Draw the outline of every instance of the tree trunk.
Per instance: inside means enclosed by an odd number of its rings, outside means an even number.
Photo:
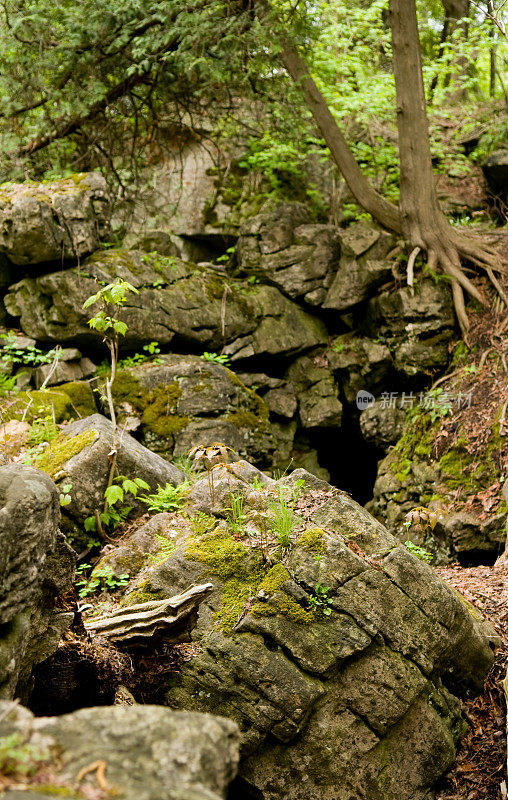
[[[461,256],[484,269],[507,307],[508,301],[493,272],[500,269],[499,261],[495,253],[453,229],[439,207],[432,168],[425,98],[420,58],[420,49],[415,0],[390,0],[394,69],[397,93],[397,110],[401,172],[401,192],[399,209],[378,194],[363,175],[324,98],[312,78],[305,62],[286,36],[281,41],[281,58],[288,73],[298,86],[329,149],[334,160],[358,203],[383,226],[397,233],[402,233],[408,243],[427,252],[430,269],[440,266],[451,280],[455,308],[462,331],[466,332],[468,325],[463,289],[483,303],[484,297],[461,269]],[[264,16],[271,9],[266,0],[256,0]]]
[[[351,192],[359,204],[385,227],[398,233],[402,231],[399,211],[396,207],[376,192],[362,172],[352,152],[328,107],[325,100],[311,76],[305,62],[289,42],[284,41],[281,57],[288,73],[300,88],[320,132],[327,144],[333,158],[344,178]]]
[[[467,331],[468,323],[463,294],[464,289],[471,295],[484,302],[482,295],[461,269],[460,256],[465,257],[484,266],[493,280],[491,267],[496,266],[491,253],[486,253],[473,242],[457,233],[447,221],[439,206],[432,167],[425,97],[421,65],[420,47],[415,0],[390,0],[390,21],[392,33],[393,61],[397,99],[397,118],[401,175],[400,184],[400,209],[403,235],[407,242],[426,251],[430,267],[434,268],[439,264],[451,280],[456,312],[463,332]]]

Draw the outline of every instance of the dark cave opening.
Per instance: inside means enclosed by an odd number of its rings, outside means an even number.
[[[331,484],[342,490],[347,492],[359,503],[363,505],[372,499],[374,486],[377,474],[378,462],[384,455],[384,450],[368,442],[364,439],[359,426],[358,416],[350,412],[345,407],[341,428],[322,429],[314,433],[310,438],[311,446],[317,449],[319,464],[329,471]]]

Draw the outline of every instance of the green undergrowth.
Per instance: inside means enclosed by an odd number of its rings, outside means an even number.
[[[2,416],[4,421],[14,420],[23,420],[29,423],[40,417],[51,416],[57,424],[75,418],[79,416],[74,409],[70,396],[62,390],[52,390],[40,389],[20,392],[13,398],[9,398],[8,402],[2,407]]]
[[[484,490],[499,480],[500,470],[497,455],[503,450],[504,443],[499,431],[500,409],[486,442],[482,444],[481,452],[477,449],[472,453],[468,451],[469,441],[460,422],[452,437],[445,438],[446,450],[437,455],[438,435],[442,425],[442,418],[433,418],[431,413],[414,410],[408,414],[403,434],[389,455],[390,470],[401,484],[406,485],[411,484],[414,480],[415,467],[421,463],[437,465],[440,475],[436,493],[429,497],[424,498],[426,503],[433,499],[447,501],[447,493],[462,490],[464,499]]]

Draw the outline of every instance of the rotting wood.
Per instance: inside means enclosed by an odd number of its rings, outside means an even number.
[[[147,644],[151,638],[157,637],[173,643],[185,641],[189,641],[189,635],[197,621],[199,605],[212,593],[214,587],[210,582],[190,588],[181,594],[167,599],[126,606],[114,612],[85,621],[84,626],[88,633],[106,638],[114,644]]]

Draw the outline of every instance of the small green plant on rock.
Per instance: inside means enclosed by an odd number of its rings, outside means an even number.
[[[129,494],[136,499],[140,489],[147,491],[151,488],[145,481],[140,478],[131,479],[121,475],[116,477],[111,485],[107,487],[104,494],[105,502],[104,510],[86,518],[84,524],[86,532],[95,532],[102,534],[105,529],[115,530],[121,522],[125,521],[133,507],[125,502]]]
[[[72,489],[72,483],[71,482],[64,484],[59,487],[60,491],[59,499],[61,507],[65,507],[69,505],[72,499],[70,493]]]
[[[0,397],[4,397],[12,392],[16,391],[17,383],[16,376],[8,376],[4,373],[0,373]]]
[[[230,493],[230,505],[226,510],[228,513],[228,522],[235,536],[240,536],[245,533],[245,523],[248,517],[248,516],[245,510],[245,501],[243,496]]]
[[[20,733],[15,732],[6,736],[0,737],[0,774],[5,776],[20,777],[29,777],[35,774],[43,764],[48,762],[50,758],[49,750],[33,744],[23,738]]]
[[[128,356],[118,361],[118,369],[126,369],[149,361],[153,364],[162,364],[162,359],[153,357],[161,353],[158,341],[153,341],[148,344],[143,346],[144,353],[136,353],[132,356]],[[102,375],[109,371],[109,365],[105,361],[106,367],[105,369],[101,364]]]
[[[20,347],[17,337],[12,330],[5,334],[0,334],[0,339],[4,340],[0,348],[0,360],[15,365],[20,365],[33,367],[51,363],[54,359],[57,351],[57,347],[47,352],[41,350],[34,345],[29,345],[25,347]]]
[[[59,430],[52,416],[48,415],[36,418],[32,424],[28,438],[27,444],[34,446],[50,442],[58,436]]]
[[[218,354],[214,352],[204,352],[201,357],[205,361],[209,362],[216,363],[226,366],[230,363],[230,357],[226,354]]]
[[[129,573],[123,573],[117,576],[111,566],[107,565],[95,568],[88,579],[85,574],[92,568],[90,564],[85,563],[80,565],[76,571],[77,575],[82,577],[75,584],[80,597],[85,597],[100,591],[112,591],[127,585],[129,580]]]
[[[191,486],[190,481],[187,481],[175,487],[168,483],[163,487],[158,484],[157,492],[147,495],[140,496],[140,499],[148,505],[148,510],[158,512],[172,512],[177,511],[182,508],[185,503],[187,495]]]
[[[321,556],[316,554],[314,557],[318,565],[318,581],[315,586],[313,594],[309,598],[309,604],[312,610],[322,614],[325,616],[331,616],[331,611],[332,599],[329,595],[330,587],[320,584]]]

